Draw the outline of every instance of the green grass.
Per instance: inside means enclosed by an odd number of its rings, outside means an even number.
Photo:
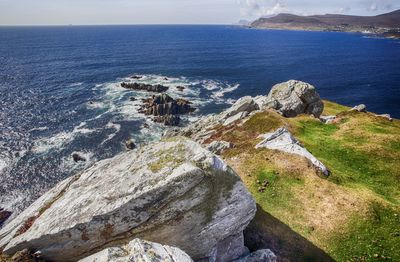
[[[338,261],[399,261],[400,255],[400,212],[390,207],[386,207],[374,201],[370,206],[368,217],[364,217],[356,214],[352,217],[347,226],[347,233],[334,235],[329,241],[332,243],[329,252],[333,254]]]
[[[309,120],[303,120],[298,122],[298,128],[296,133],[296,137],[301,140],[308,150],[328,166],[332,173],[330,180],[335,183],[340,184],[346,184],[352,186],[364,186],[372,190],[386,199],[395,203],[399,203],[399,171],[393,169],[391,163],[396,165],[397,158],[383,155],[378,152],[366,152],[353,147],[347,142],[353,139],[354,135],[343,135],[338,138],[333,135],[339,130],[339,126],[328,124],[323,124],[315,120],[311,119]],[[356,140],[356,144],[366,143],[367,138],[358,136]]]
[[[289,176],[281,174],[279,172],[269,169],[260,169],[256,174],[256,179],[254,179],[252,187],[252,192],[256,199],[257,203],[261,203],[266,210],[270,211],[283,208],[292,208],[293,200],[294,202],[293,193],[288,189],[298,185],[304,184],[300,176],[295,175]],[[260,192],[259,190],[262,185],[264,181],[268,181],[268,185],[266,187],[264,192]]]

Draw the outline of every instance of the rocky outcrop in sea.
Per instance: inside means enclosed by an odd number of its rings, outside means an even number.
[[[179,125],[180,121],[179,115],[187,114],[191,113],[195,111],[195,107],[192,107],[192,103],[184,99],[180,98],[175,99],[164,93],[159,95],[154,95],[151,97],[143,100],[143,104],[141,106],[139,110],[140,113],[144,113],[146,115],[150,115],[154,116],[153,121],[159,123],[163,123],[168,126],[175,126]]]
[[[137,82],[131,83],[123,82],[122,84],[121,82],[121,87],[132,90],[141,91],[154,92],[161,93],[166,91],[170,88],[169,87],[157,84],[158,85],[153,85],[141,83],[135,83]]]

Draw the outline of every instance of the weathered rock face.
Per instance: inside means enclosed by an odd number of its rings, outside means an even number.
[[[79,175],[66,179],[36,201],[0,231],[0,246],[7,255],[26,248],[33,251],[40,251],[44,259],[59,261],[75,261],[108,247],[115,246],[122,242],[128,242],[135,238],[139,238],[181,248],[195,260],[211,258],[218,253],[225,253],[224,261],[237,259],[237,253],[230,253],[229,239],[240,234],[254,216],[256,211],[255,202],[237,175],[222,160],[193,141],[183,138],[177,137],[150,144],[139,149],[127,152],[110,159],[101,161]]]
[[[274,132],[275,133],[270,133],[259,136],[265,140],[256,145],[256,148],[265,148],[283,151],[288,153],[295,154],[302,156],[306,158],[326,176],[329,176],[330,173],[328,169],[317,159],[306,149],[302,146],[298,140],[291,135],[289,131],[284,128],[281,128]]]
[[[221,113],[217,115],[212,115],[201,118],[197,121],[186,127],[181,129],[171,130],[164,134],[167,138],[168,137],[179,135],[189,137],[198,142],[202,143],[209,138],[215,132],[214,128],[218,125],[222,125],[226,126],[236,124],[239,120],[243,120],[259,110],[259,107],[253,98],[249,96],[240,99],[233,105],[229,108]]]
[[[128,89],[140,91],[154,92],[161,93],[167,91],[169,88],[167,86],[159,85],[152,85],[140,83],[133,82],[135,83],[129,83],[123,82],[122,84],[121,82],[121,87]]]
[[[128,244],[116,247],[111,247],[90,256],[83,259],[79,260],[79,262],[111,262],[134,261],[169,262],[194,262],[185,252],[177,248],[138,239],[134,239],[128,243]]]
[[[223,120],[229,119],[231,117],[237,115],[237,114],[246,112],[247,113],[251,113],[251,112],[259,109],[259,107],[252,97],[248,96],[245,96],[236,101],[230,108],[223,112],[220,115]]]
[[[320,97],[316,91],[314,86],[303,82],[294,80],[290,80],[290,81],[283,83],[275,85],[271,90],[267,98],[267,103],[266,107],[274,109],[286,117],[295,117],[300,114],[311,114],[318,118],[322,114],[324,106],[322,101]]]
[[[207,144],[207,149],[213,153],[219,155],[224,151],[233,147],[233,146],[230,142],[224,141],[213,141],[213,142],[208,145]]]

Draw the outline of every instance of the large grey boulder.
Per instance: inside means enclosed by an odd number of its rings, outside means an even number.
[[[225,253],[225,261],[233,260],[238,255],[229,251],[229,239],[236,243],[236,239],[254,216],[256,211],[255,202],[237,175],[218,157],[191,140],[180,137],[175,137],[151,144],[119,155],[113,158],[101,161],[81,174],[66,179],[36,201],[0,231],[0,246],[5,254],[13,254],[20,250],[27,249],[40,252],[44,259],[56,261],[75,261],[108,247],[114,246],[138,238],[180,248],[196,260],[211,258],[218,253]]]
[[[286,117],[295,117],[300,114],[311,114],[318,118],[322,114],[324,107],[324,105],[320,97],[316,91],[315,87],[307,83],[295,80],[290,80],[290,81],[273,86],[270,92],[267,97],[267,103],[266,107],[274,109]]]
[[[115,247],[107,248],[97,253],[83,259],[79,260],[79,262],[121,262],[125,261],[136,262],[143,262],[147,261],[152,262],[194,262],[186,253],[181,250],[177,248],[164,245],[139,239],[134,239],[127,244]]]
[[[280,128],[273,133],[269,133],[259,136],[264,140],[257,144],[255,148],[265,148],[282,151],[288,153],[299,155],[306,158],[327,177],[330,173],[326,166],[316,158],[305,148],[304,148],[296,138],[294,138],[288,130],[284,128]]]

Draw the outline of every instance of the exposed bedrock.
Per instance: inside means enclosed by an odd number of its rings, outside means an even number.
[[[80,174],[66,179],[41,197],[0,231],[0,247],[5,254],[12,254],[25,249],[35,252],[39,251],[44,259],[55,261],[75,261],[91,255],[106,248],[128,243],[136,238],[176,247],[187,253],[193,260],[226,261],[238,259],[242,252],[248,250],[244,247],[242,232],[256,213],[255,201],[235,172],[219,158],[193,141],[180,137],[175,137],[150,144],[141,148],[123,153],[113,158],[101,161]],[[219,257],[214,254],[224,254]]]
[[[307,149],[302,146],[298,140],[294,137],[292,135],[287,129],[283,128],[279,128],[279,129],[272,133],[265,134],[260,136],[263,140],[255,146],[258,148],[265,148],[269,149],[282,151],[287,153],[299,155],[308,159],[315,167],[320,170],[324,176],[329,176],[330,172],[325,165],[312,155]]]

